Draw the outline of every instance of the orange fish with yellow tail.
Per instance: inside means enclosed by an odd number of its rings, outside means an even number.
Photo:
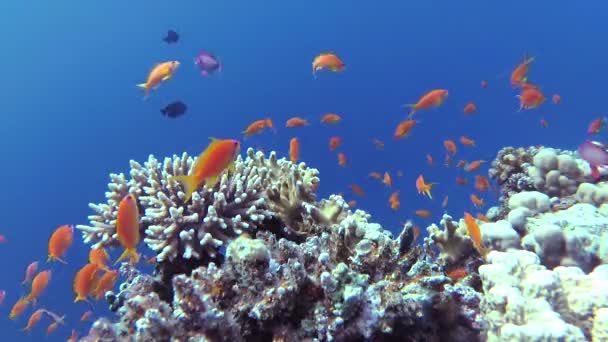
[[[161,83],[161,82],[169,80],[173,75],[180,65],[180,61],[167,61],[155,65],[149,73],[146,82],[136,85],[143,90],[145,95],[144,99],[148,98],[149,93],[152,89],[156,89]]]
[[[419,176],[416,180],[416,188],[419,194],[423,194],[428,196],[431,200],[432,198],[431,190],[433,186],[437,184],[438,183],[426,183],[424,178],[423,175],[419,175]]]
[[[412,108],[408,116],[410,120],[416,112],[422,110],[428,109],[441,106],[443,102],[444,102],[448,95],[448,91],[444,89],[435,89],[430,91],[425,94],[414,104],[406,104],[402,106]]]
[[[481,256],[485,257],[487,250],[483,246],[481,240],[481,231],[479,226],[471,214],[467,212],[464,212],[464,220],[467,227],[467,231],[470,238],[472,239],[474,246]]]
[[[128,256],[132,264],[136,264],[139,260],[139,255],[137,251],[137,246],[140,240],[139,219],[139,213],[137,200],[133,194],[127,194],[121,201],[117,212],[116,227],[116,231],[119,241],[125,250],[116,261],[115,265]]]
[[[97,286],[99,279],[97,276],[99,270],[97,265],[88,263],[84,266],[76,273],[73,284],[73,289],[76,296],[74,302],[87,301],[87,298],[93,294],[93,292]]]
[[[192,195],[204,181],[206,188],[212,188],[217,182],[221,174],[227,169],[233,168],[235,158],[238,154],[240,150],[240,142],[232,139],[222,139],[210,138],[211,142],[205,150],[198,157],[188,176],[175,176],[170,178],[181,183],[184,188],[186,195],[185,203],[189,201]]]

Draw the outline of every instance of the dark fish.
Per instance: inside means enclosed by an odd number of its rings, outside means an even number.
[[[176,101],[176,102],[171,103],[161,110],[162,115],[172,118],[176,118],[186,113],[187,107],[184,103],[180,101]]]
[[[179,36],[177,32],[173,30],[168,30],[166,37],[162,39],[168,44],[177,43],[179,39]]]

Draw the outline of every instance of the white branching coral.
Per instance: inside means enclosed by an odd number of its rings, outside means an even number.
[[[115,225],[118,203],[129,192],[138,198],[141,216],[140,222],[145,243],[157,253],[157,261],[170,260],[180,257],[187,259],[207,256],[214,257],[220,247],[244,232],[255,232],[266,220],[277,219],[286,226],[282,229],[298,231],[297,223],[319,216],[312,213],[315,196],[312,188],[318,181],[318,170],[305,167],[305,163],[295,164],[285,159],[278,159],[273,151],[267,159],[262,152],[255,152],[250,148],[245,159],[237,157],[234,174],[224,173],[218,183],[211,189],[201,188],[192,195],[192,200],[186,203],[183,188],[178,182],[171,180],[172,176],[187,175],[195,160],[186,154],[165,158],[162,163],[151,155],[143,165],[135,161],[130,162],[130,180],[123,174],[110,174],[111,182],[106,193],[107,203],[89,205],[96,213],[88,217],[91,225],[77,225],[83,234],[84,243],[92,243],[93,247],[115,245],[117,241]]]

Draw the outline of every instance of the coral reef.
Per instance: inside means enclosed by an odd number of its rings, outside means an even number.
[[[351,211],[341,196],[334,196],[317,202],[311,188],[318,180],[316,170],[277,159],[273,152],[267,160],[263,154],[249,150],[247,160],[238,159],[235,173],[223,176],[219,185],[207,192],[200,191],[190,204],[182,204],[183,193],[178,185],[166,180],[173,174],[185,174],[193,161],[185,155],[179,160],[166,159],[164,164],[149,162],[142,167],[132,161],[131,181],[117,175],[120,184],[111,184],[107,204],[94,206],[109,214],[92,216],[90,226],[81,227],[86,241],[101,244],[112,244],[114,210],[119,198],[128,191],[139,194],[140,203],[145,209],[141,220],[146,236],[145,242],[159,253],[165,253],[155,275],[140,274],[125,264],[122,271],[129,276],[117,294],[109,293],[107,298],[121,320],[115,323],[102,318],[94,323],[87,339],[109,341],[158,341],[177,340],[338,341],[393,339],[416,341],[427,340],[477,341],[483,323],[478,314],[480,299],[478,278],[471,276],[456,282],[445,275],[446,265],[434,261],[428,250],[416,245],[414,226],[407,222],[397,238],[377,224],[369,222],[370,216],[362,210]],[[185,258],[183,245],[192,246],[190,256],[207,256],[194,263],[175,264],[171,258]],[[182,234],[196,234],[199,239],[201,230],[219,243],[205,244],[182,238]],[[463,249],[476,253],[467,237],[462,236]],[[185,223],[171,217],[195,214],[196,218]],[[450,217],[444,217],[446,230],[455,229]],[[175,227],[175,231],[160,232],[152,226]],[[165,252],[170,243],[178,244]],[[155,248],[163,240],[169,243]],[[222,257],[212,257],[212,251]]]

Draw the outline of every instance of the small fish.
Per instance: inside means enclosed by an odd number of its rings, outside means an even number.
[[[137,246],[140,240],[139,212],[137,200],[134,195],[129,193],[120,201],[117,213],[116,224],[116,231],[120,244],[124,247],[124,251],[116,261],[115,265],[126,257],[130,257],[131,263],[136,264],[139,260],[139,255],[137,251]]]
[[[273,123],[271,119],[270,118],[266,118],[266,119],[257,120],[251,123],[245,130],[241,132],[245,137],[248,137],[252,135],[261,133],[262,130],[266,128],[273,128]]]
[[[144,100],[148,97],[149,93],[152,89],[156,89],[162,82],[170,80],[180,65],[180,61],[167,61],[155,65],[151,70],[148,75],[146,82],[136,85],[140,88],[144,90]]]
[[[389,188],[391,188],[392,184],[392,178],[388,172],[385,172],[383,176],[383,183]]]
[[[87,301],[87,298],[92,295],[94,290],[97,286],[98,281],[97,274],[99,270],[96,265],[90,263],[83,266],[76,274],[74,278],[73,285],[73,290],[76,295],[74,302]]]
[[[73,225],[62,225],[54,231],[49,239],[48,244],[48,261],[58,261],[66,265],[66,262],[61,258],[63,258],[67,250],[71,245],[73,241]]]
[[[488,85],[488,82],[486,80],[482,80],[481,83],[481,87],[484,89],[486,89]]]
[[[465,146],[469,146],[474,147],[475,145],[475,140],[469,138],[464,136],[461,136],[460,139],[459,138],[461,144]]]
[[[36,273],[38,269],[38,265],[39,265],[38,261],[34,261],[27,266],[24,279],[22,283],[22,285],[25,285],[30,282]]]
[[[330,124],[336,124],[340,122],[341,122],[342,119],[340,115],[333,113],[326,113],[328,114],[324,114],[321,119],[321,123]]]
[[[444,89],[435,89],[430,91],[425,94],[414,104],[407,104],[402,106],[411,108],[410,112],[408,116],[410,120],[417,111],[429,109],[435,107],[440,107],[447,97],[448,95],[448,91]]]
[[[429,166],[433,166],[433,158],[431,154],[427,154],[426,157],[427,163]]]
[[[593,120],[589,125],[587,131],[588,134],[596,134],[600,132],[603,128],[604,127],[606,122],[606,118],[600,118]]]
[[[298,161],[300,153],[300,144],[298,138],[294,137],[290,140],[289,147],[289,155],[291,162],[296,163]]]
[[[187,105],[180,101],[176,101],[169,104],[167,106],[160,110],[163,116],[166,116],[170,118],[176,118],[186,113],[187,109]]]
[[[206,188],[212,188],[218,181],[222,173],[226,170],[234,168],[234,161],[240,150],[240,142],[232,139],[222,139],[210,138],[211,141],[205,150],[199,155],[190,171],[189,176],[174,176],[170,178],[181,183],[186,194],[186,203],[190,200],[192,193],[197,190],[200,185],[204,183]]]
[[[88,260],[89,258],[89,263],[94,264],[100,269],[106,271],[110,270],[109,269],[107,265],[109,260],[109,256],[107,252],[103,247],[98,247],[100,248],[94,248],[90,249]]]
[[[114,286],[118,278],[119,274],[118,270],[112,270],[104,273],[98,281],[96,285],[98,285],[92,290],[96,300],[101,300],[107,291],[111,291]]]
[[[299,117],[292,117],[286,121],[286,123],[285,127],[290,128],[301,127],[309,125],[309,123],[306,119]]]
[[[357,204],[358,203],[354,200],[353,200],[351,201],[350,201],[347,203],[350,208],[352,208],[356,206]]]
[[[559,94],[555,94],[552,96],[552,100],[553,104],[557,104],[561,103],[561,96]]]
[[[483,160],[476,160],[468,163],[467,164],[464,169],[464,170],[468,172],[472,172],[478,170],[481,166],[481,165],[487,161]]]
[[[427,218],[431,216],[431,211],[424,209],[420,209],[415,211],[415,215],[422,218]]]
[[[489,187],[489,182],[487,178],[483,176],[479,175],[476,175],[475,178],[475,183],[474,185],[475,189],[481,192],[487,191],[487,190]]]
[[[443,142],[445,148],[452,156],[456,154],[457,150],[457,148],[455,142],[452,140],[448,139]]]
[[[380,180],[382,179],[382,175],[379,172],[373,171],[369,173],[369,177]]]
[[[447,275],[447,277],[451,278],[452,281],[456,282],[460,280],[461,279],[465,278],[468,274],[466,270],[462,268],[461,268],[450,271]]]
[[[394,134],[394,139],[396,140],[408,137],[410,133],[410,132],[416,124],[417,122],[414,120],[405,120],[401,122],[400,122],[396,128]]]
[[[331,137],[329,141],[329,147],[330,151],[334,151],[341,145],[342,141],[343,140],[339,137],[336,136],[332,137]]]
[[[58,322],[53,322],[47,327],[46,334],[47,336],[54,332],[57,328],[58,328],[59,324]]]
[[[6,291],[4,290],[0,290],[0,307],[1,307],[6,297]]]
[[[177,43],[179,40],[179,34],[175,31],[170,29],[170,30],[167,31],[166,35],[162,40],[168,44],[170,44]]]
[[[593,141],[587,141],[579,147],[577,151],[580,157],[589,163],[592,173],[592,177],[597,181],[600,177],[600,173],[598,168],[608,166],[608,150],[607,146],[599,142]]]
[[[11,309],[9,316],[9,319],[13,320],[22,314],[25,310],[26,309],[29,302],[25,297],[22,297],[15,303]]]
[[[532,85],[527,84],[522,87],[521,94],[516,96],[520,102],[520,107],[518,111],[527,110],[533,109],[538,107],[544,103],[546,99],[544,95],[541,90],[536,87]]]
[[[30,293],[25,297],[25,300],[34,304],[47,287],[49,282],[51,279],[51,270],[46,270],[39,273],[34,277],[32,281]]]
[[[467,179],[461,176],[457,176],[455,180],[456,184],[460,186],[464,186],[468,184],[468,183]]]
[[[534,57],[525,57],[522,63],[518,64],[511,74],[510,80],[513,87],[517,87],[520,86],[528,81],[527,75],[531,64],[534,60]]]
[[[542,128],[548,128],[549,124],[547,120],[545,118],[541,118],[540,120],[540,124]]]
[[[487,253],[481,242],[481,232],[480,228],[473,217],[466,211],[464,214],[464,220],[467,227],[468,235],[472,239],[474,246],[480,254],[480,255],[485,256]]]
[[[341,152],[338,155],[338,160],[339,166],[344,167],[346,167],[347,163],[347,159],[345,154]]]
[[[339,72],[345,70],[345,64],[335,53],[331,52],[326,52],[320,54],[315,57],[312,63],[312,74],[316,79],[316,73],[321,70],[325,69],[329,70],[333,72]]]
[[[389,207],[393,210],[395,211],[399,209],[400,208],[400,204],[399,191],[394,191],[389,197]]]
[[[89,320],[92,317],[93,313],[91,310],[88,310],[81,315],[80,320],[81,322],[85,322]]]
[[[432,198],[431,190],[433,186],[437,184],[438,183],[426,183],[424,178],[423,175],[419,175],[419,176],[416,180],[415,186],[419,194],[423,194],[428,196],[431,200]]]
[[[463,112],[465,113],[463,114],[471,114],[477,111],[477,108],[475,104],[471,102],[472,103],[467,103],[464,108]]]
[[[31,331],[31,330],[40,320],[41,319],[44,312],[44,309],[39,309],[34,312],[31,315],[28,321],[26,327],[22,330],[25,331]]]
[[[448,195],[445,195],[442,202],[442,207],[443,209],[447,208],[448,204]]]
[[[384,148],[384,142],[376,138],[372,139],[372,142],[376,148],[376,149],[381,150],[385,149]]]
[[[222,71],[222,64],[218,58],[214,55],[207,51],[203,50],[195,57],[194,63],[199,69],[202,76],[206,77],[213,73],[217,71],[220,72]]]
[[[484,203],[483,199],[479,198],[476,194],[471,194],[470,197],[471,202],[472,202],[475,207],[480,207],[484,205]]]
[[[363,196],[365,195],[365,191],[359,186],[355,184],[351,184],[350,187],[352,192],[357,195],[359,196]]]

